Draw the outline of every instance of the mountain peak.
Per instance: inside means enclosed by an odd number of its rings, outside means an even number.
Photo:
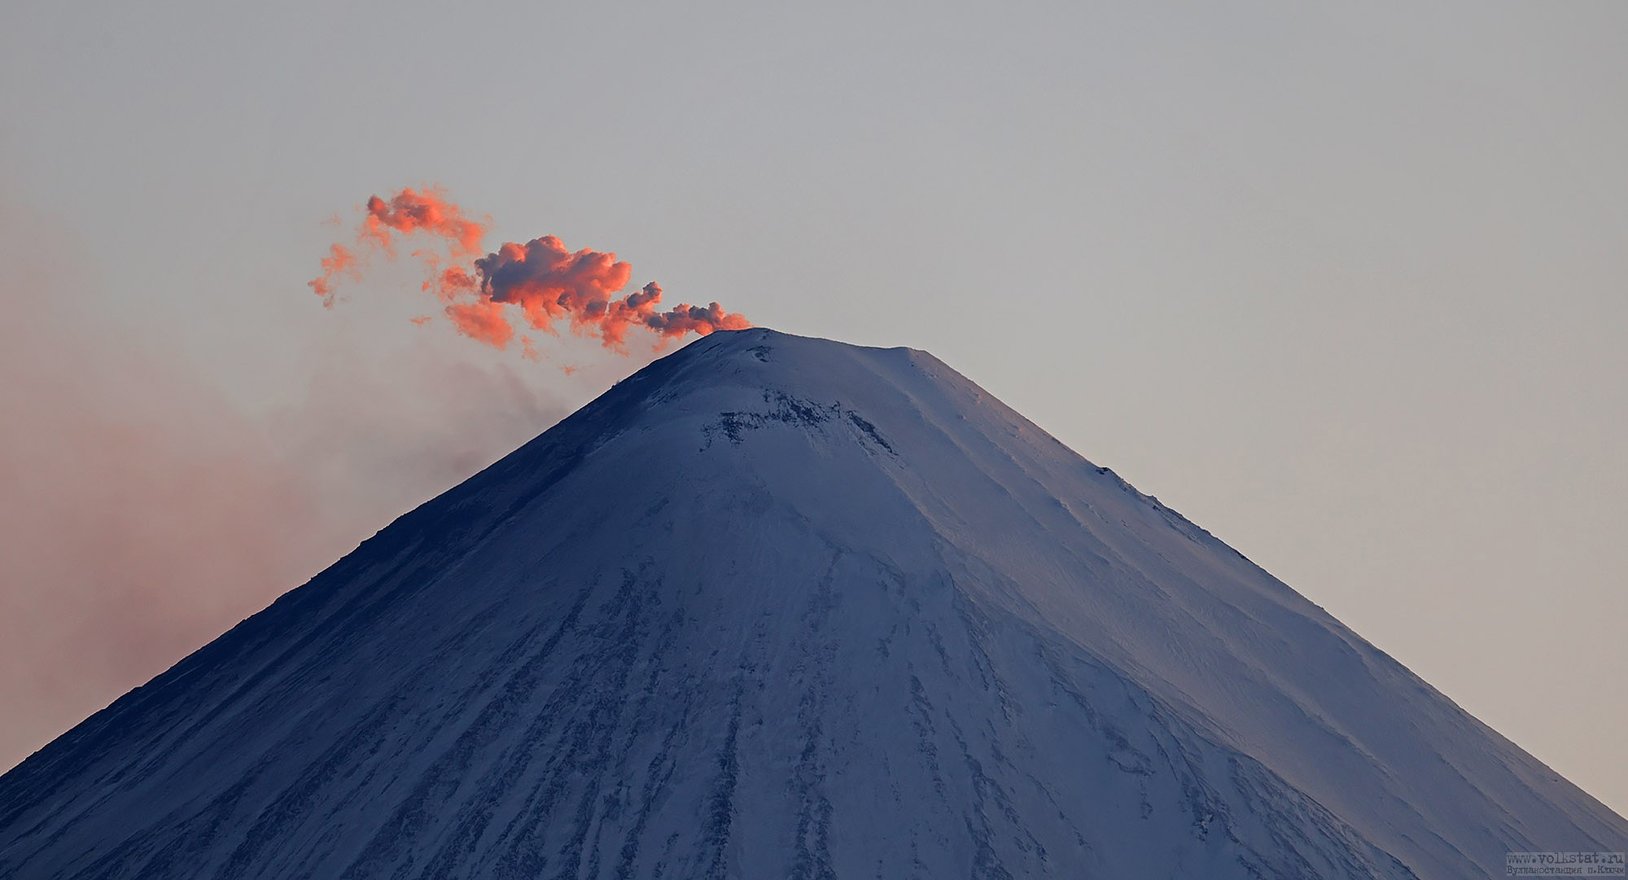
[[[0,777],[0,873],[10,876],[363,877],[949,876],[1478,877],[1499,871],[1507,851],[1620,849],[1628,824],[1464,712],[1343,625],[1192,523],[1071,451],[930,355],[908,349],[867,348],[757,329],[717,332],[651,364],[504,460],[402,518],[328,570]]]
[[[788,393],[821,394],[862,394],[880,379],[886,384],[911,369],[935,372],[948,369],[928,353],[902,347],[888,348],[866,347],[814,337],[798,336],[761,327],[716,332],[695,341],[628,378],[627,382],[643,382],[658,376],[672,379],[669,391],[695,391],[707,386],[776,387]]]

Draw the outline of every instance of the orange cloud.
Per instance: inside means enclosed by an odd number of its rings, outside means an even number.
[[[459,332],[468,337],[500,349],[505,349],[514,334],[514,330],[504,314],[500,304],[487,300],[478,300],[473,302],[454,303],[446,307],[445,312]]]
[[[605,347],[625,353],[628,328],[644,328],[660,341],[751,326],[745,316],[724,310],[717,302],[696,306],[683,303],[665,311],[658,310],[663,289],[653,281],[630,293],[622,294],[632,278],[632,267],[614,253],[585,249],[572,251],[556,236],[548,235],[523,243],[507,242],[481,257],[485,225],[470,219],[436,187],[420,191],[408,188],[387,199],[371,196],[357,236],[357,246],[394,257],[395,236],[425,235],[445,246],[447,267],[439,250],[416,248],[410,255],[424,264],[428,274],[421,287],[446,303],[444,310],[460,334],[504,350],[517,333],[508,306],[518,309],[518,317],[531,327],[552,334],[562,320],[578,335],[597,336]],[[339,274],[358,274],[356,253],[336,243],[322,262],[323,274],[308,284],[331,305],[333,284]],[[535,360],[537,351],[529,339],[522,339],[523,353]]]
[[[307,283],[315,293],[324,299],[324,304],[330,308],[333,304],[333,282],[341,273],[354,275],[358,273],[357,262],[354,252],[340,244],[336,243],[330,246],[330,253],[320,261],[323,274]]]
[[[463,217],[461,208],[447,200],[436,187],[420,193],[411,188],[405,188],[387,200],[372,195],[367,203],[363,234],[388,251],[393,247],[391,230],[407,235],[421,230],[449,241],[453,246],[455,256],[472,256],[480,253],[486,226]]]

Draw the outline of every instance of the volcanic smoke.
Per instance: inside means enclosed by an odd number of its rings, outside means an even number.
[[[321,262],[321,275],[307,283],[331,308],[340,276],[357,278],[368,256],[397,257],[396,236],[429,238],[432,246],[411,251],[410,256],[425,265],[428,275],[421,288],[440,297],[445,315],[461,334],[504,350],[516,336],[512,305],[531,328],[553,334],[562,319],[579,335],[599,337],[605,347],[624,352],[628,328],[643,328],[663,340],[751,326],[743,315],[725,311],[716,301],[704,306],[681,304],[665,311],[659,309],[663,289],[653,281],[625,295],[633,268],[614,253],[584,249],[572,251],[552,234],[523,243],[508,242],[480,257],[487,224],[470,219],[437,188],[404,189],[387,199],[371,196],[352,246],[335,242]],[[530,359],[538,356],[531,339],[522,337],[522,349]]]

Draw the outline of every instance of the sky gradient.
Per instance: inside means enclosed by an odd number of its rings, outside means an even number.
[[[548,340],[542,365],[407,322],[426,308],[413,273],[384,268],[326,310],[306,286],[327,246],[371,194],[434,183],[491,220],[491,242],[556,234],[571,246],[614,250],[677,301],[719,301],[784,332],[928,349],[1063,440],[1215,533],[1620,813],[1628,809],[1626,620],[1628,616],[1628,193],[1628,7],[1616,2],[1377,4],[1338,10],[1290,3],[980,5],[831,3],[812,8],[708,3],[638,9],[538,4],[102,4],[97,12],[26,0],[0,12],[0,364],[0,765],[8,765],[325,565],[385,522],[551,424],[653,354],[647,344],[623,360],[587,340]]]

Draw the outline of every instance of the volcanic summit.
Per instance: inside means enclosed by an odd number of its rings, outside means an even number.
[[[716,332],[650,365],[503,460],[399,519],[318,576],[75,728],[0,778],[0,875],[19,878],[410,878],[1482,877],[1502,873],[1506,851],[1623,849],[1628,823],[1474,718],[1315,605],[1185,518],[1073,452],[932,356],[905,348],[875,349],[754,329]]]

